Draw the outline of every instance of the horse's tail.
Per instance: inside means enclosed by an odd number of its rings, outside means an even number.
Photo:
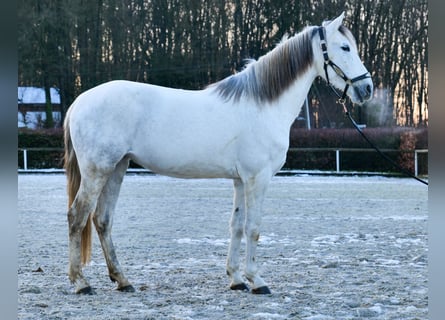
[[[79,189],[81,180],[81,176],[75,151],[73,147],[70,132],[69,118],[70,112],[67,112],[64,124],[64,144],[65,148],[64,161],[64,168],[66,173],[67,179],[68,207],[69,209],[71,207]],[[81,262],[86,265],[90,260],[91,255],[92,239],[91,214],[90,212],[87,223],[82,232],[80,253],[81,255]]]

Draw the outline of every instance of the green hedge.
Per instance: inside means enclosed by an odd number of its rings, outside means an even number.
[[[47,147],[58,147],[63,148],[63,131],[60,127],[56,129],[41,129],[37,130],[25,129],[19,129],[18,134],[18,148],[29,148],[34,147],[38,148]]]
[[[37,130],[23,129],[19,129],[18,136],[18,148],[63,148],[63,129],[41,129]],[[36,151],[28,151],[28,169],[61,168],[63,167],[63,151]],[[18,157],[18,168],[23,169],[23,152],[19,150]]]
[[[314,129],[310,130],[292,128],[290,135],[290,148],[371,148],[355,129]],[[428,149],[428,134],[427,129],[399,128],[374,128],[364,129],[365,134],[380,148],[401,150]],[[335,151],[315,151],[313,152],[289,152],[283,169],[322,170],[335,170]],[[341,152],[341,171],[369,171],[390,172],[397,171],[375,152]],[[20,129],[18,135],[18,148],[63,148],[63,129],[39,130],[26,130]],[[28,151],[28,168],[62,168],[63,151]],[[414,165],[412,153],[392,152],[386,154],[404,167],[412,171]],[[424,174],[428,172],[427,154],[419,154],[419,173]],[[23,153],[19,150],[18,157],[18,167],[23,169]],[[135,164],[130,165],[134,167],[139,167]]]

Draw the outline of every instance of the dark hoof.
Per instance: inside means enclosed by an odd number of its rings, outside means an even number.
[[[128,285],[123,287],[117,288],[118,291],[125,292],[135,292],[135,290],[133,286],[132,285]]]
[[[258,288],[252,289],[252,293],[255,294],[271,294],[271,293],[270,289],[266,286],[262,286],[264,287],[260,287]]]
[[[230,286],[231,291],[232,290],[249,291],[249,289],[245,283],[242,283],[238,284]]]
[[[77,294],[92,295],[96,294],[96,293],[92,287],[88,286],[88,287],[83,288],[79,290],[76,292]]]

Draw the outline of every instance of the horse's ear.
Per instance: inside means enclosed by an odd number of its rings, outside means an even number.
[[[324,24],[325,27],[328,34],[334,32],[338,30],[342,23],[344,18],[345,12],[343,11],[338,17],[331,21]]]

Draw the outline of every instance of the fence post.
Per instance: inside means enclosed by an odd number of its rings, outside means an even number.
[[[417,150],[414,150],[414,174],[417,178],[418,174],[418,154]]]
[[[336,172],[339,173],[340,171],[340,151],[338,148],[336,151]]]
[[[24,170],[27,170],[27,149],[23,149],[23,164]]]

